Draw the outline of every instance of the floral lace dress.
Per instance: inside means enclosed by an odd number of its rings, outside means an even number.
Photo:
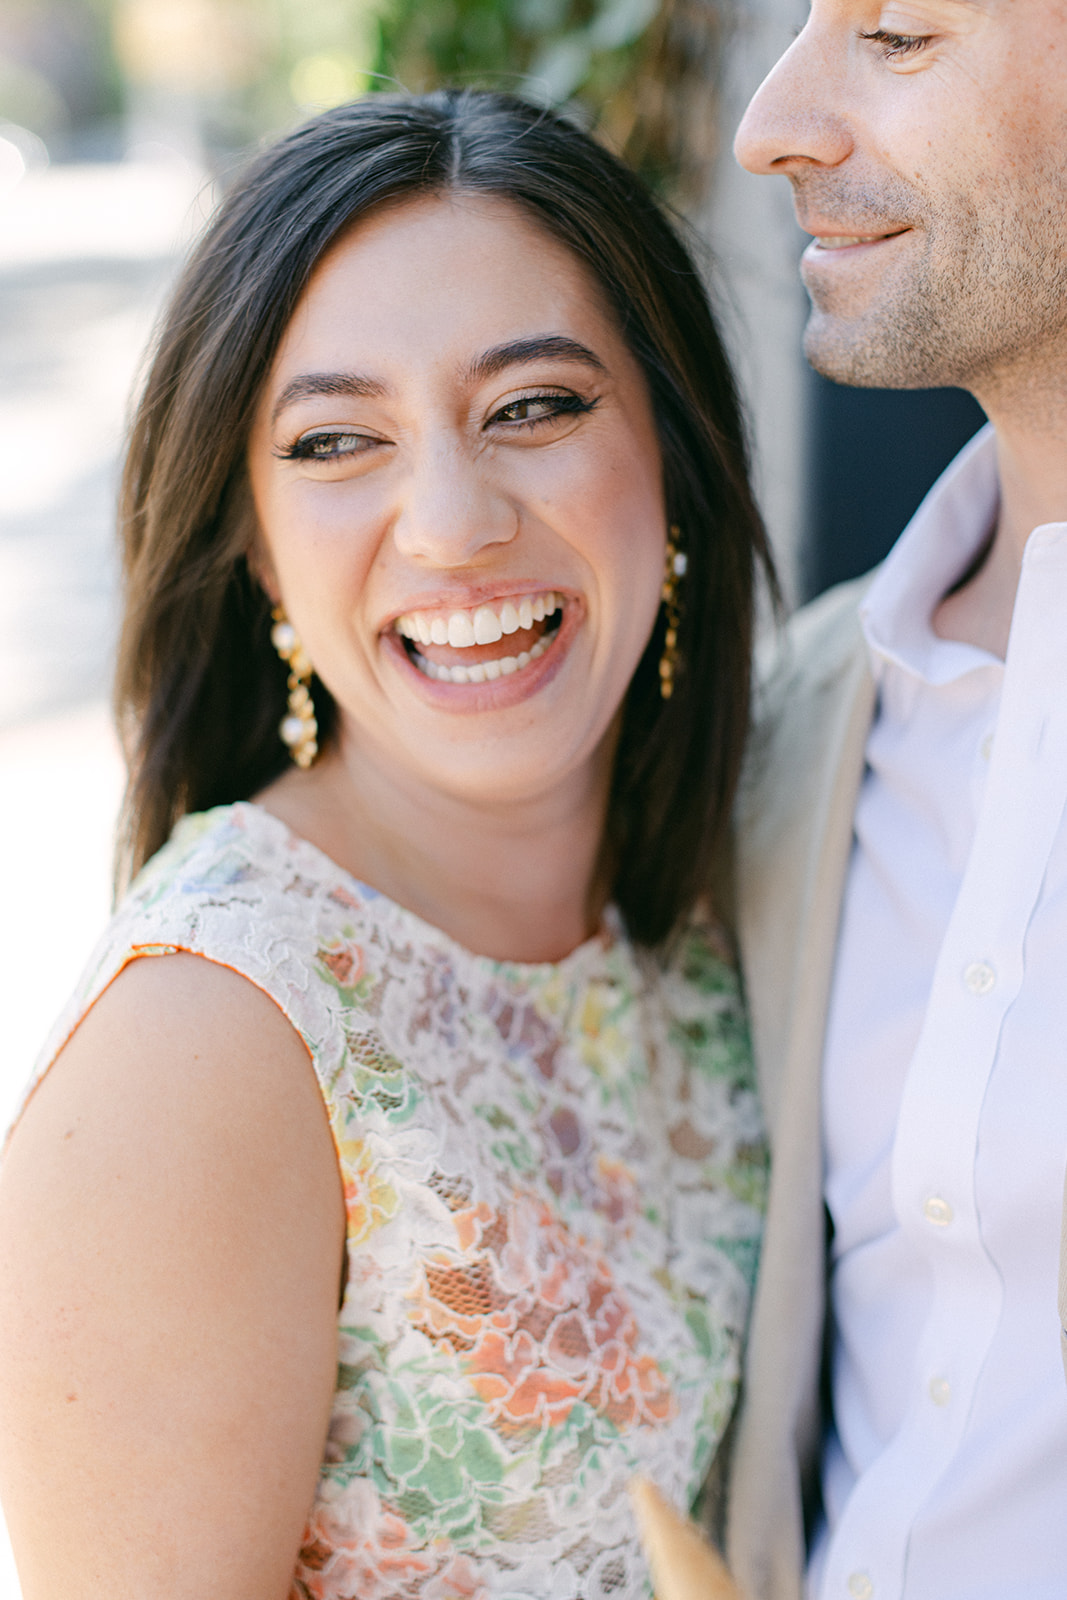
[[[736,978],[706,932],[691,931],[666,969],[637,954],[610,913],[600,934],[557,964],[521,965],[480,958],[353,878],[259,807],[245,802],[186,819],[132,887],[42,1060],[49,1060],[79,1017],[129,959],[186,950],[235,968],[272,997],[307,1043],[331,1122],[347,1203],[347,1286],[339,1317],[339,1363],[331,1423],[290,1600],[621,1600],[650,1593],[625,1489],[639,1469],[679,1503],[690,1503],[703,1481],[734,1404],[764,1196],[765,1153]]]

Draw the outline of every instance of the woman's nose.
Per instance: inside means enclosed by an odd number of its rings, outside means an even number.
[[[407,559],[442,568],[469,565],[485,548],[509,543],[517,534],[519,523],[518,508],[487,473],[482,462],[454,444],[441,444],[429,450],[415,463],[405,482],[393,527],[393,541],[397,551]]]
[[[816,29],[811,20],[756,91],[745,113],[734,140],[734,154],[741,166],[754,173],[791,175],[813,167],[835,167],[847,158],[853,148],[853,135],[845,112],[843,70],[826,29]]]

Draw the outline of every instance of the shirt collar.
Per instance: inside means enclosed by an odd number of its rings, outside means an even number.
[[[860,615],[878,681],[888,661],[931,684],[944,684],[978,667],[1001,664],[991,653],[961,642],[942,639],[934,632],[932,618],[938,603],[968,567],[993,529],[999,505],[995,434],[988,424],[965,446],[930,490],[883,564],[866,594]]]

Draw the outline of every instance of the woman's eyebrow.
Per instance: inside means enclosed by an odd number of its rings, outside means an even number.
[[[298,401],[315,396],[369,398],[380,398],[386,391],[386,386],[379,380],[349,372],[300,374],[289,381],[283,388],[276,401],[271,414],[272,425],[287,407]]]
[[[541,359],[562,359],[581,363],[599,372],[606,370],[602,361],[586,346],[564,335],[540,335],[503,343],[486,351],[472,361],[465,374],[467,381],[478,381],[493,377],[510,366],[529,363]],[[287,407],[301,400],[317,396],[359,398],[381,398],[386,392],[386,386],[381,380],[350,372],[300,373],[284,385],[271,412],[272,425]]]
[[[485,351],[470,364],[465,375],[470,382],[494,377],[510,366],[528,363],[541,359],[562,359],[581,363],[599,372],[606,371],[603,362],[586,346],[566,336],[553,334],[534,336],[504,343]]]

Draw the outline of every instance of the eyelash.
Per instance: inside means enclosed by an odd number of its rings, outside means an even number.
[[[522,396],[508,403],[492,415],[491,421],[503,419],[505,414],[522,406],[548,404],[552,408],[539,416],[513,419],[508,425],[512,428],[532,428],[561,416],[576,416],[590,413],[598,403],[596,399],[586,401],[574,393],[566,394],[549,392]]]
[[[522,406],[529,407],[540,403],[550,405],[551,409],[536,417],[514,418],[504,424],[513,430],[535,428],[558,417],[583,415],[592,411],[599,402],[595,399],[586,401],[576,394],[543,393],[526,395],[512,401],[494,413],[490,421],[505,420],[505,414]],[[336,431],[309,434],[297,439],[292,445],[278,452],[279,458],[288,461],[335,461],[344,456],[364,453],[364,449],[339,449],[346,441],[359,442],[370,447],[376,442],[371,436],[353,432]]]
[[[345,451],[337,447],[345,441],[356,441],[369,444],[375,442],[369,436],[351,432],[336,431],[310,434],[297,439],[291,446],[277,452],[279,459],[290,461],[328,461],[335,460],[346,454],[355,455],[364,452],[359,449]],[[318,449],[328,444],[331,449]]]
[[[911,55],[922,49],[929,41],[929,36],[908,36],[896,34],[883,29],[879,29],[869,32],[861,33],[860,37],[867,41],[876,43],[884,47],[884,55],[887,60],[897,59]]]

